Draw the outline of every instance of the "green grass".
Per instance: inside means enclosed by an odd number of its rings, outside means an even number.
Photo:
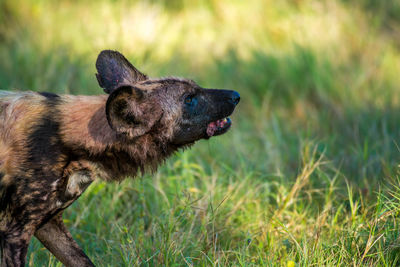
[[[178,153],[155,173],[117,183],[95,182],[78,201],[64,213],[65,221],[77,241],[98,266],[299,266],[400,266],[400,175],[399,171],[400,113],[400,6],[396,0],[335,1],[331,0],[263,1],[215,0],[193,1],[136,1],[2,0],[0,6],[0,89],[46,91],[75,94],[97,94],[102,91],[96,83],[94,63],[98,52],[107,48],[121,51],[141,70],[154,77],[171,75],[192,78],[204,87],[231,88],[241,92],[242,99],[233,117],[234,127],[226,135],[199,142],[190,150]],[[59,262],[46,251],[36,239],[29,247],[28,266],[60,266]]]

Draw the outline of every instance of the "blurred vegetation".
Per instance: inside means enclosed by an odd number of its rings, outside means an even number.
[[[395,266],[400,264],[399,216],[400,194],[398,175],[400,128],[400,2],[396,0],[336,0],[294,0],[278,1],[200,0],[98,1],[2,0],[0,6],[0,89],[46,91],[71,94],[98,94],[102,91],[96,84],[94,63],[97,55],[102,49],[120,50],[141,70],[154,77],[171,75],[192,78],[204,87],[231,88],[241,92],[242,100],[233,118],[235,127],[226,135],[198,143],[193,149],[180,153],[171,159],[155,174],[117,184],[96,183],[63,216],[76,239],[99,266],[215,266],[282,266],[294,263],[298,266],[318,265]],[[29,266],[59,266],[58,262],[36,241],[30,245]]]

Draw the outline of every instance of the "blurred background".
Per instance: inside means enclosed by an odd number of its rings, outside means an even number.
[[[233,117],[233,127],[226,135],[199,142],[190,150],[178,153],[154,174],[116,184],[97,182],[63,216],[73,235],[98,266],[266,266],[349,265],[394,266],[400,263],[399,190],[400,92],[400,0],[281,0],[228,0],[151,0],[145,1],[91,0],[0,0],[0,89],[44,91],[66,94],[102,94],[95,78],[95,60],[101,49],[119,50],[140,70],[152,77],[179,76],[193,79],[202,87],[235,89],[240,92],[242,99]],[[29,266],[61,266],[36,240],[30,245]]]

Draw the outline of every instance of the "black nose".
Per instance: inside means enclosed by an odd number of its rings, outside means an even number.
[[[235,105],[237,105],[239,103],[240,99],[240,94],[238,92],[234,91],[233,91],[231,95],[231,102]]]

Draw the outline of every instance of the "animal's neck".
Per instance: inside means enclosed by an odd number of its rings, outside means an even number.
[[[116,133],[112,130],[107,121],[105,111],[105,107],[107,96],[105,95],[101,95],[99,96],[69,96],[65,99],[65,103],[61,105],[62,123],[61,133],[64,141],[68,146],[86,150],[91,154],[97,154],[104,153],[106,149],[114,145],[118,140]]]

